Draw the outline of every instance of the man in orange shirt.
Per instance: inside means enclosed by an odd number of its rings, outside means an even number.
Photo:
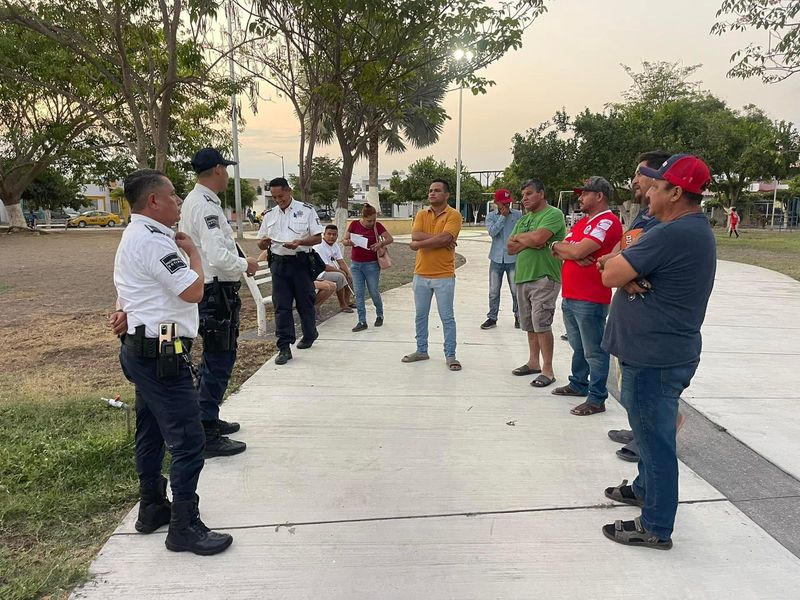
[[[461,371],[461,365],[456,358],[456,326],[454,314],[455,268],[455,249],[462,222],[461,215],[448,205],[449,185],[446,180],[436,179],[429,186],[429,207],[418,212],[415,218],[412,233],[411,249],[417,251],[412,287],[414,294],[416,313],[416,352],[402,357],[402,362],[408,363],[428,359],[428,323],[431,301],[435,295],[444,335],[444,350],[447,366],[452,371]]]

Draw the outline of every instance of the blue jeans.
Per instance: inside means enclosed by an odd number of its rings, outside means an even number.
[[[567,334],[573,353],[569,379],[571,387],[582,394],[588,394],[587,403],[602,406],[608,397],[607,382],[609,367],[609,355],[601,347],[609,305],[563,298],[562,303],[562,311]]]
[[[629,422],[639,449],[638,475],[632,484],[635,495],[644,502],[640,521],[646,530],[664,540],[671,539],[678,503],[678,465],[676,451],[676,422],[680,395],[689,385],[698,365],[697,361],[683,366],[664,368],[635,367],[621,362],[622,380],[620,401],[627,411]]]
[[[439,316],[442,323],[444,338],[444,352],[446,358],[456,357],[456,325],[454,315],[454,303],[455,277],[439,278],[426,278],[414,274],[412,283],[416,312],[415,320],[417,352],[428,353],[428,327],[429,313],[433,296],[435,295]]]
[[[352,261],[351,266],[357,310],[358,322],[366,324],[365,292],[365,287],[367,288],[376,310],[376,317],[383,317],[383,307],[382,300],[379,289],[380,267],[377,261],[369,262],[358,262]]]
[[[516,293],[516,286],[514,281],[515,273],[515,263],[499,263],[490,260],[489,269],[489,311],[486,318],[496,321],[498,317],[503,274],[505,274],[512,295],[513,309],[513,313],[517,318],[518,314],[518,307]]]

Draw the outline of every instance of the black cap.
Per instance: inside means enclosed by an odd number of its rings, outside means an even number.
[[[237,164],[237,162],[225,159],[219,151],[213,148],[203,148],[196,153],[191,160],[191,166],[196,173],[200,173],[219,165],[228,166]]]

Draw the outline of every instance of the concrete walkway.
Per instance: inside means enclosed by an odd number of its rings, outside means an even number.
[[[574,402],[528,386],[531,378],[512,377],[509,370],[527,361],[526,336],[513,328],[509,297],[505,294],[497,329],[480,331],[487,304],[487,237],[466,229],[458,246],[468,263],[458,271],[456,305],[461,373],[449,373],[444,364],[440,323],[432,309],[430,361],[406,365],[399,358],[414,349],[414,309],[410,285],[384,293],[386,326],[353,334],[354,315],[340,314],[320,326],[321,339],[282,368],[269,361],[224,405],[224,418],[240,421],[248,450],[241,456],[208,460],[200,481],[201,511],[206,524],[234,534],[233,548],[215,558],[171,553],[164,548],[165,530],[146,536],[133,532],[134,508],[91,565],[91,581],[74,593],[75,598],[319,599],[572,598],[792,598],[800,587],[800,561],[695,472],[682,465],[679,509],[673,551],[661,552],[620,546],[603,538],[599,527],[613,519],[632,519],[639,510],[606,501],[603,489],[635,474],[635,465],[618,460],[605,431],[627,424],[622,409],[612,400],[605,414],[582,418],[568,414]],[[788,472],[800,475],[798,417],[789,410],[798,400],[797,324],[782,325],[800,309],[800,284],[770,271],[722,262],[707,323],[705,352],[695,383],[684,397],[702,412]],[[561,384],[568,379],[570,348],[556,341],[556,376]],[[773,320],[770,327],[757,326],[757,313]],[[564,331],[557,314],[556,333]]]

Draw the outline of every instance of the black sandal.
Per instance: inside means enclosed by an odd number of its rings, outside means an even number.
[[[551,378],[543,374],[541,374],[531,382],[530,385],[537,388],[542,388],[546,387],[550,385],[556,381],[555,377]]]
[[[671,540],[662,540],[656,536],[646,531],[641,524],[640,518],[638,517],[631,521],[616,520],[613,524],[605,524],[602,529],[604,535],[609,539],[618,543],[626,545],[639,546],[663,550],[667,550],[671,549],[673,544]]]
[[[624,479],[621,484],[615,487],[606,488],[604,493],[606,497],[614,501],[639,507],[643,506],[643,501],[635,496],[632,486],[628,485],[628,480]]]

